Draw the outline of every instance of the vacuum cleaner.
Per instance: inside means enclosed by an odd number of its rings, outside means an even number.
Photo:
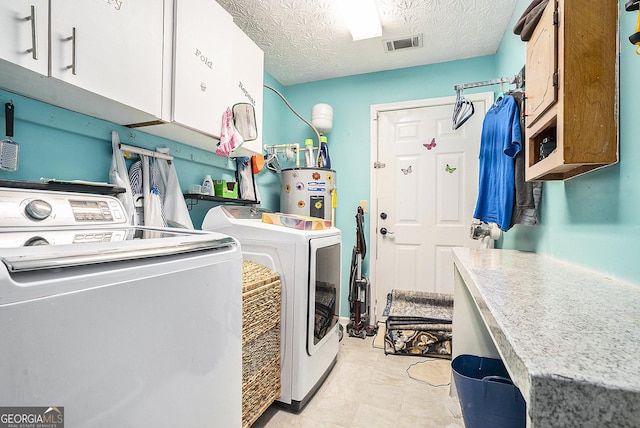
[[[370,283],[368,279],[362,275],[362,264],[366,254],[366,244],[363,227],[364,221],[364,212],[361,206],[358,206],[356,216],[356,244],[353,249],[352,256],[350,274],[349,305],[350,303],[350,322],[347,326],[347,331],[350,337],[356,337],[364,339],[367,336],[372,336],[376,334],[377,327],[368,325],[370,317]]]

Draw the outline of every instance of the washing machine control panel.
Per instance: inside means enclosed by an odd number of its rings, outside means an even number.
[[[109,204],[109,201],[105,200],[88,200],[81,199],[77,200],[69,200],[76,221],[81,223],[92,222],[108,222],[110,223],[122,219],[123,215],[122,211],[119,208],[118,204]]]
[[[128,225],[128,220],[124,208],[120,201],[114,197],[102,195],[62,192],[55,192],[8,188],[0,188],[0,228],[43,227],[58,227],[84,225]]]

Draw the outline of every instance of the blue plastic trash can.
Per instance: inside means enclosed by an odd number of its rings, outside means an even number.
[[[460,355],[452,361],[452,372],[462,412],[465,428],[526,428],[526,404],[519,390],[512,382],[504,365],[501,360],[470,355]]]

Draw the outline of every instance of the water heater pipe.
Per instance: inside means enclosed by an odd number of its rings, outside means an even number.
[[[281,93],[277,90],[269,85],[263,84],[263,88],[264,87],[272,91],[278,95],[284,102],[287,106],[293,113],[313,130],[317,137],[318,145],[318,154],[316,158],[316,165],[318,165],[320,160],[320,151],[319,149],[321,145],[320,142],[320,133],[313,124],[308,121],[303,117],[295,110]]]

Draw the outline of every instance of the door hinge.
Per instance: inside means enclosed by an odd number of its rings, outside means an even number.
[[[385,166],[387,165],[383,163],[378,161],[375,161],[373,165],[374,167],[374,169],[383,168],[387,167]]]
[[[559,71],[555,71],[557,72],[553,73],[552,79],[552,83],[554,87],[558,87],[559,85]]]
[[[556,9],[553,13],[552,22],[554,26],[557,26],[559,22],[559,9]]]

